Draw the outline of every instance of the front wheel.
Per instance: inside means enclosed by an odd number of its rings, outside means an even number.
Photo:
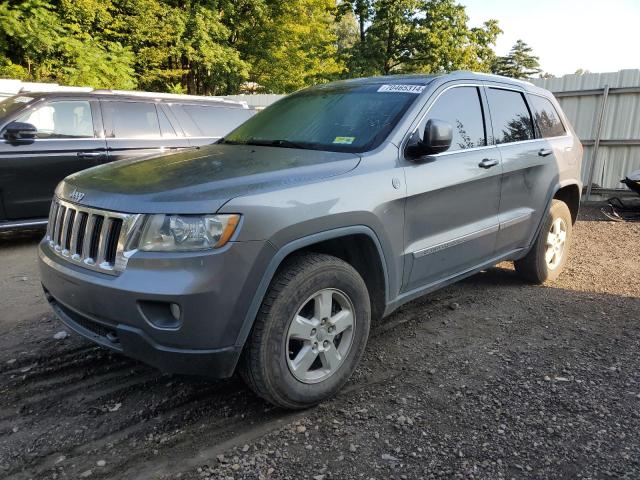
[[[553,281],[557,279],[564,267],[568,254],[572,233],[572,218],[568,206],[562,201],[554,199],[536,239],[529,253],[523,258],[514,262],[516,272],[526,280],[536,284],[541,284],[548,280]]]
[[[363,279],[351,265],[333,256],[313,253],[292,257],[282,266],[272,282],[257,317],[241,361],[240,372],[245,381],[254,392],[271,403],[289,409],[307,408],[333,396],[346,382],[358,364],[365,347],[369,331],[371,317],[369,295]]]

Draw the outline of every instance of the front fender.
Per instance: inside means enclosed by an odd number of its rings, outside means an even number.
[[[388,304],[389,296],[389,285],[388,266],[382,245],[376,233],[370,227],[363,225],[352,225],[354,226],[342,227],[323,231],[298,238],[279,247],[265,270],[244,318],[235,346],[243,347],[248,337],[261,304],[276,271],[284,259],[292,253],[308,246],[327,240],[358,234],[365,234],[373,241],[380,256],[385,282],[385,300]]]

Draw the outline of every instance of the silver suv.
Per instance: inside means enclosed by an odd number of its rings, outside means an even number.
[[[489,75],[458,72],[440,76],[395,76],[350,80],[309,88],[290,95],[257,114],[216,144],[143,160],[122,160],[69,176],[57,187],[46,236],[39,248],[42,283],[53,310],[68,327],[99,344],[170,372],[228,378],[237,368],[250,387],[269,402],[288,408],[304,408],[330,397],[344,385],[362,356],[371,324],[412,299],[505,260],[514,260],[517,272],[534,284],[555,279],[563,269],[579,205],[582,146],[551,93],[527,83]]]

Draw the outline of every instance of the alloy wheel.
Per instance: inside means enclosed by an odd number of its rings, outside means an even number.
[[[288,367],[294,377],[304,383],[317,383],[325,380],[336,372],[348,354],[351,347],[356,321],[353,304],[345,293],[337,289],[325,288],[315,293],[302,304],[291,321],[286,337],[286,351]]]
[[[567,226],[563,218],[559,218],[554,219],[547,236],[545,258],[547,266],[550,270],[555,270],[561,262],[565,251],[567,232]]]

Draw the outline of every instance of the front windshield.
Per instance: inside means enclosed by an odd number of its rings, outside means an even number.
[[[0,119],[1,119],[15,112],[20,109],[26,104],[31,102],[35,98],[25,95],[15,95],[17,96],[10,97],[0,101]]]
[[[307,89],[289,96],[277,102],[255,115],[224,138],[221,143],[258,145],[346,152],[361,152],[373,149],[382,142],[424,88],[422,85],[338,84]]]

